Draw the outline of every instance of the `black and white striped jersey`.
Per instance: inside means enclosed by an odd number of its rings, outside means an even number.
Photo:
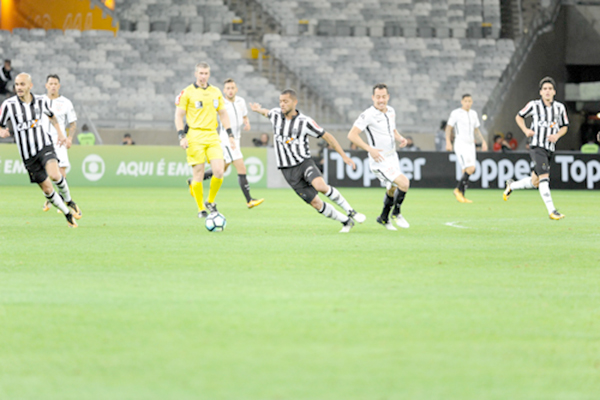
[[[365,110],[357,119],[353,125],[362,131],[365,131],[369,146],[386,151],[395,150],[396,143],[395,138],[396,123],[395,121],[396,117],[395,110],[389,104],[385,113],[372,106]]]
[[[531,116],[533,120],[530,127],[535,133],[531,140],[530,147],[540,147],[550,151],[555,151],[555,144],[548,141],[549,136],[558,132],[562,127],[570,125],[565,106],[561,103],[554,100],[550,106],[546,106],[541,98],[529,102],[523,109],[519,111],[518,115],[524,118]]]
[[[54,116],[47,103],[42,96],[38,96],[31,94],[32,98],[32,102],[27,104],[20,101],[18,96],[11,97],[4,101],[0,109],[0,127],[6,127],[9,119],[11,119],[16,143],[23,161],[25,161],[33,157],[45,146],[49,146],[53,145],[52,139],[47,131],[43,128],[42,119],[43,113],[49,117]]]
[[[317,125],[311,118],[299,112],[294,118],[290,120],[286,119],[280,108],[274,108],[269,111],[268,116],[273,126],[274,138],[273,142],[277,163],[278,169],[293,167],[300,164],[311,157],[308,140],[309,135],[318,139],[324,135],[325,130]]]

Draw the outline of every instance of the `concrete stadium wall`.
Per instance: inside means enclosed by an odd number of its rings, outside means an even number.
[[[567,33],[565,61],[567,65],[600,65],[600,6],[565,6],[566,18],[566,29]]]

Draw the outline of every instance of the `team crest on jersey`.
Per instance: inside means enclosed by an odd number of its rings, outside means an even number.
[[[213,102],[214,107],[217,108],[218,108],[219,104],[219,100],[218,99],[214,99]]]
[[[196,101],[195,104],[195,108],[198,109],[202,109],[203,107],[203,102],[201,101]]]

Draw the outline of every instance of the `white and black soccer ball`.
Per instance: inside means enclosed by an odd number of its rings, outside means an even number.
[[[205,225],[206,229],[210,232],[220,232],[224,230],[226,226],[226,218],[222,214],[217,212],[218,213],[212,213],[207,216],[205,221]]]

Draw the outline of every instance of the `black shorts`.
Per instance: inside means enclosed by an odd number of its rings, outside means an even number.
[[[30,182],[39,184],[45,181],[48,177],[47,173],[45,169],[47,162],[53,159],[58,161],[58,158],[54,150],[54,146],[44,146],[37,154],[24,162],[26,168],[29,174]]]
[[[308,159],[298,165],[293,167],[281,169],[284,177],[288,183],[295,191],[306,203],[310,203],[318,194],[318,191],[312,186],[312,182],[315,178],[322,177],[322,174],[312,159]]]
[[[550,163],[553,157],[553,152],[540,147],[534,147],[530,149],[531,167],[532,171],[539,177],[541,175],[550,173]]]

